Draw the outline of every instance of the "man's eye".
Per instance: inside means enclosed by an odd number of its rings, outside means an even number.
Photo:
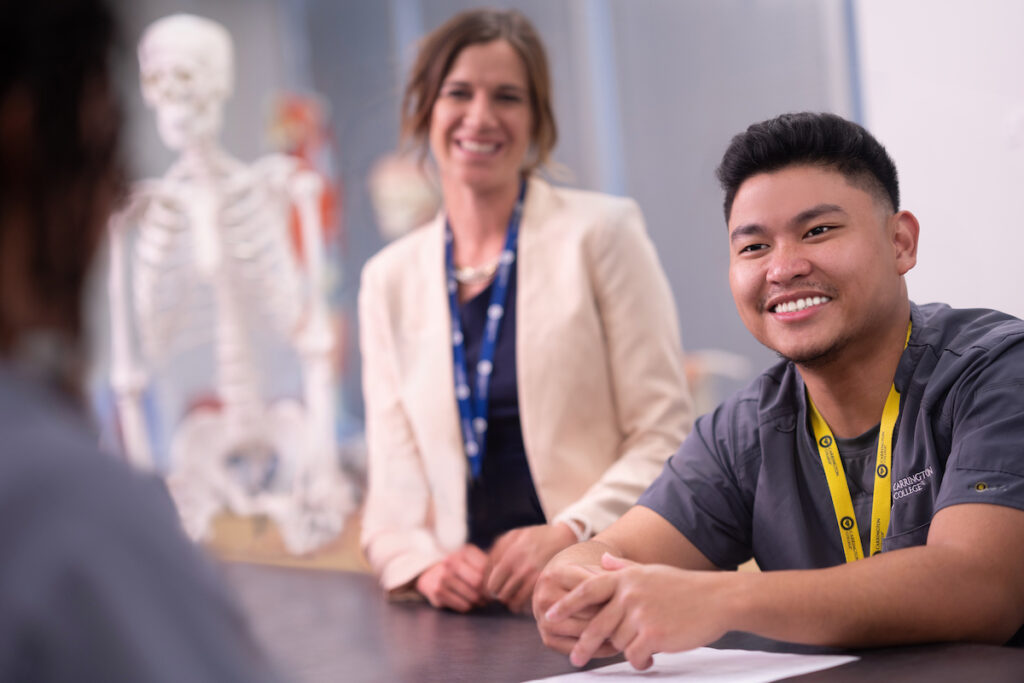
[[[750,244],[752,245],[747,245],[740,249],[739,254],[752,253],[767,249],[767,244]]]
[[[837,226],[829,225],[822,225],[820,226],[816,226],[808,231],[807,236],[813,237],[821,235],[834,229]]]

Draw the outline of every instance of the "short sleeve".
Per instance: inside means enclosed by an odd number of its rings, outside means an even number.
[[[992,379],[958,397],[958,404],[955,409],[951,448],[935,510],[962,503],[989,503],[1024,510],[1024,377],[1012,377],[1024,374],[1024,348],[1013,353],[1017,361],[1001,370],[997,367],[989,367],[980,379]]]
[[[715,565],[723,569],[733,569],[752,556],[752,495],[740,482],[735,464],[757,456],[757,448],[743,447],[738,433],[751,428],[756,435],[756,424],[742,419],[735,403],[731,402],[698,419],[694,430],[675,454],[671,456],[661,474],[640,498],[638,504],[649,508],[669,521]]]

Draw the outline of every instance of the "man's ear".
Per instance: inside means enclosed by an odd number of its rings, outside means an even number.
[[[890,235],[899,276],[905,275],[916,263],[919,232],[919,223],[916,217],[909,211],[900,211],[889,218]]]

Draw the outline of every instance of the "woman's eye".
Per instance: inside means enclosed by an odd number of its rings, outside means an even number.
[[[456,99],[470,99],[471,94],[468,90],[461,88],[455,88],[444,91],[445,96]]]

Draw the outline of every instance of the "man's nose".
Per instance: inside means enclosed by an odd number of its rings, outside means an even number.
[[[770,282],[781,283],[787,283],[800,277],[805,277],[811,273],[812,266],[800,246],[776,245],[770,257],[770,261],[767,273],[767,278]]]

